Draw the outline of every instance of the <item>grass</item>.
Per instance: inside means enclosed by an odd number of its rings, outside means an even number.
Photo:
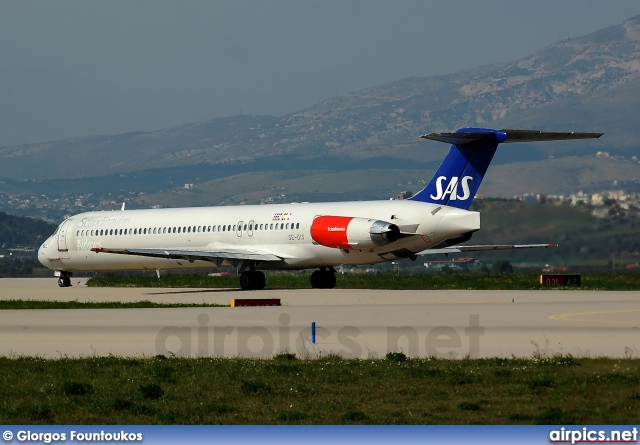
[[[0,300],[0,310],[33,309],[114,309],[153,308],[177,308],[200,307],[228,307],[228,305],[213,304],[205,303],[157,303],[145,300],[133,302],[90,302],[68,301],[51,301],[29,300]]]
[[[540,273],[490,274],[468,273],[443,273],[435,274],[417,273],[399,274],[388,272],[373,274],[338,274],[336,287],[342,289],[385,289],[418,290],[466,289],[481,290],[518,290],[559,289],[541,286],[539,282]],[[139,275],[133,276],[104,275],[91,278],[87,284],[91,287],[157,287],[180,288],[239,288],[238,276],[223,276],[211,277],[204,275],[174,274],[165,274],[160,277]],[[579,289],[588,290],[640,290],[640,273],[591,273],[582,275],[582,285]],[[283,273],[269,273],[267,277],[267,289],[297,289],[310,288],[309,274]]]
[[[343,359],[335,355],[307,361],[288,354],[264,360],[207,358],[190,359],[159,356],[152,358],[91,357],[78,359],[0,358],[0,422],[6,424],[478,424],[636,424],[640,403],[640,359],[577,358],[569,356],[536,357],[529,359],[505,359],[501,358],[465,360],[401,359],[397,356],[374,360]]]

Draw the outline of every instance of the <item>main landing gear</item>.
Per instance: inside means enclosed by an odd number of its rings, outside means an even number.
[[[243,290],[263,290],[266,284],[266,280],[265,276],[263,272],[253,270],[255,271],[246,271],[241,273],[240,280],[240,285]]]
[[[71,287],[71,273],[62,271],[64,272],[60,272],[60,275],[58,279],[58,283],[59,287]]]
[[[335,287],[336,281],[335,269],[332,267],[323,267],[313,272],[310,277],[310,283],[313,288],[324,289],[331,289]],[[241,273],[240,278],[240,285],[243,290],[263,290],[266,284],[266,279],[263,272],[255,270],[248,270]]]
[[[312,273],[310,279],[311,286],[314,288],[325,289],[331,289],[335,287],[336,283],[336,278],[335,271],[331,266],[328,270],[326,267],[321,267],[320,270],[317,270]]]

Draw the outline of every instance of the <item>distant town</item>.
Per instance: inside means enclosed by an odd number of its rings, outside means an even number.
[[[74,214],[91,211],[120,209],[123,203],[145,195],[144,191],[115,197],[98,195],[93,193],[79,194],[66,193],[59,195],[50,195],[12,194],[0,193],[0,211],[19,216],[28,216],[45,220],[53,223],[57,223]],[[534,194],[514,195],[511,199],[522,201],[533,204],[548,205],[561,205],[580,206],[584,205],[593,207],[591,213],[594,218],[601,219],[615,219],[621,217],[634,217],[640,214],[640,193],[621,190],[604,190],[599,192],[585,193],[581,191],[564,195],[546,194]],[[291,202],[286,193],[279,193],[259,200],[258,204],[270,204]],[[392,199],[409,199],[412,195],[412,191],[402,191]],[[476,199],[493,199],[478,193]],[[184,188],[193,187],[192,183],[188,184]],[[250,204],[245,201],[237,204]]]

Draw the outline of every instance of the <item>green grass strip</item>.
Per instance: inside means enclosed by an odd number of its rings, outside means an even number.
[[[171,358],[162,357],[146,358],[91,357],[79,359],[0,358],[0,422],[7,424],[560,424],[636,424],[640,407],[640,359],[577,358],[564,355],[523,359],[474,359],[458,360],[408,359],[399,352],[382,359],[345,359],[335,356],[313,359],[299,359],[291,354],[282,354],[271,359]]]
[[[342,289],[432,290],[459,290],[463,289],[482,290],[523,290],[556,289],[611,290],[640,290],[640,273],[594,273],[582,274],[582,286],[578,288],[574,287],[548,287],[540,285],[539,280],[540,274],[529,273],[493,274],[467,273],[445,273],[433,274],[419,273],[397,274],[389,272],[373,274],[337,274],[337,288]],[[156,287],[179,288],[239,288],[238,276],[227,276],[211,277],[204,275],[180,274],[166,274],[158,278],[154,275],[125,276],[109,275],[96,276],[88,281],[89,287]],[[281,273],[267,273],[267,289],[310,289],[309,274]]]
[[[224,305],[204,303],[157,303],[146,300],[134,302],[90,302],[66,301],[20,300],[11,299],[13,300],[0,300],[0,310],[39,309],[122,309],[145,308],[178,308],[201,307],[229,307],[229,305]]]

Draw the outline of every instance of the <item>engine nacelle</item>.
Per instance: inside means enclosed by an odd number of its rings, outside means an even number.
[[[343,249],[367,249],[374,248],[397,241],[400,237],[400,229],[394,224],[378,220],[356,217],[332,216],[325,215],[316,217],[311,226],[311,233],[312,239],[317,243],[329,247]]]

